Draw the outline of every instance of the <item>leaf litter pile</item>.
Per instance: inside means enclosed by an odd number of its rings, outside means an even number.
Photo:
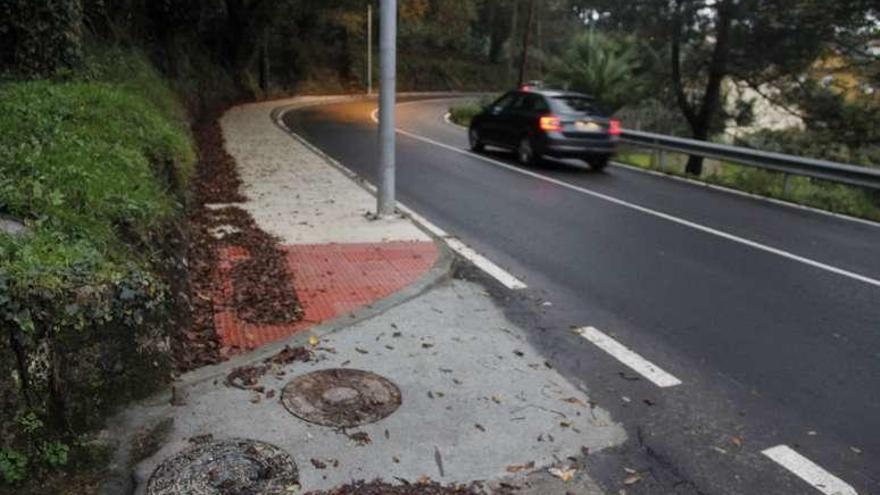
[[[231,303],[239,319],[253,324],[279,324],[295,322],[303,315],[283,253],[279,248],[277,240],[260,229],[249,214],[242,209],[231,205],[246,200],[239,190],[241,183],[232,157],[225,151],[222,133],[218,120],[222,112],[218,112],[193,128],[200,158],[193,185],[193,200],[189,215],[190,234],[189,265],[192,293],[190,326],[178,335],[175,356],[178,370],[182,372],[225,360],[228,350],[224,349],[214,326],[214,297],[219,291],[218,261],[221,250],[236,247],[245,251],[248,257],[237,264],[232,271],[233,297]],[[226,205],[218,208],[209,208],[211,203]]]
[[[396,485],[389,484],[378,480],[371,482],[357,481],[328,491],[310,492],[306,495],[483,495],[487,492],[475,485],[460,485],[444,486],[426,479],[415,483],[406,482]]]

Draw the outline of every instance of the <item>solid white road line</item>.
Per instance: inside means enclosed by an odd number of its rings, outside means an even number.
[[[678,378],[666,372],[617,341],[593,327],[583,327],[575,330],[575,332],[612,356],[659,387],[672,387],[682,383]]]
[[[457,238],[448,237],[444,239],[449,247],[458,253],[466,259],[501,283],[510,290],[518,290],[527,288],[526,284],[499,267],[469,247]]]
[[[730,194],[785,207],[809,212],[871,227],[880,228],[880,222],[865,219],[824,210],[818,208],[748,192],[695,179],[675,175],[656,170],[642,168],[615,160],[612,165],[630,170],[639,173],[656,176],[675,181],[682,182],[699,187],[721,191]]]
[[[398,209],[417,223],[445,242],[449,248],[453,250],[502,284],[510,290],[519,290],[527,288],[527,285],[514,276],[475,251],[459,239],[453,237],[445,231],[408,207],[398,202]]]
[[[854,488],[795,451],[785,444],[763,450],[762,453],[812,486],[819,491],[827,495],[858,495]]]
[[[737,236],[733,234],[629,202],[618,198],[594,191],[524,169],[481,155],[462,149],[398,128],[397,132],[405,136],[418,140],[507,169],[513,172],[528,176],[637,211],[712,235],[816,268],[880,288],[880,280],[830,265],[771,246]]]

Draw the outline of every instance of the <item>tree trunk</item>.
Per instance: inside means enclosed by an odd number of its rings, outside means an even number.
[[[498,26],[499,21],[498,9],[495,0],[488,0],[488,12],[487,19],[489,26],[489,36],[488,61],[491,65],[497,63],[501,48],[501,43]]]
[[[680,2],[674,17],[671,47],[672,80],[678,103],[691,128],[693,139],[708,140],[713,122],[721,106],[721,88],[723,80],[726,76],[730,47],[730,28],[734,14],[731,0],[722,0],[716,7],[718,23],[716,34],[716,41],[708,69],[708,78],[700,107],[697,110],[687,96],[681,72],[681,40],[684,24],[682,8]],[[686,173],[699,176],[703,169],[703,158],[699,156],[690,156],[685,169]]]
[[[261,49],[259,77],[259,84],[264,97],[268,99],[269,93],[270,61],[269,54],[269,32],[267,31],[263,37],[263,41],[261,45]]]
[[[510,82],[512,78],[516,58],[514,54],[515,50],[514,46],[516,42],[516,31],[518,26],[518,22],[519,0],[512,0],[513,3],[512,8],[512,16],[509,39],[509,56],[510,58],[508,68],[507,82]]]
[[[528,50],[530,42],[530,38],[532,27],[532,23],[534,15],[535,0],[529,0],[529,6],[527,20],[524,34],[523,43],[522,55],[520,63],[518,79],[518,86],[522,86],[525,81],[526,70],[528,58]]]

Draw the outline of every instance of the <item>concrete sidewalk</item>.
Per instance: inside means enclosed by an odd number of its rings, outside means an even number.
[[[251,439],[274,445],[296,462],[300,488],[289,487],[292,493],[328,489],[358,480],[458,483],[486,481],[488,489],[518,487],[516,493],[553,494],[602,494],[580,462],[589,453],[623,443],[625,432],[602,410],[593,406],[584,389],[566,381],[526,340],[527,330],[513,326],[481,285],[449,278],[450,254],[408,220],[370,221],[364,214],[373,208],[373,196],[271,123],[270,110],[283,105],[312,103],[307,99],[239,106],[225,115],[222,122],[229,152],[235,157],[249,202],[242,205],[265,231],[278,236],[294,256],[290,267],[307,315],[309,300],[300,284],[318,261],[349,264],[345,277],[328,276],[330,285],[339,285],[360,273],[367,279],[396,280],[382,291],[370,293],[367,299],[334,300],[342,310],[296,327],[276,329],[247,328],[233,321],[224,338],[238,338],[242,348],[258,348],[226,363],[183,375],[172,390],[119,414],[110,431],[126,447],[117,462],[134,461],[135,493],[144,494],[157,466],[206,439]],[[400,393],[400,406],[377,421],[352,428],[335,428],[308,422],[289,412],[281,400],[287,383],[310,372],[335,368],[371,371],[390,381]],[[266,361],[287,345],[307,349],[310,359]],[[210,484],[226,476],[185,467],[183,474]],[[324,399],[344,401],[350,389],[339,386],[324,393]],[[234,378],[255,366],[262,367],[243,388]],[[367,245],[378,256],[352,257],[350,250]],[[235,470],[251,473],[248,461],[235,458]],[[306,250],[321,253],[310,258],[299,256]],[[232,337],[236,330],[252,337]]]
[[[302,322],[278,325],[256,325],[240,320],[229,302],[233,296],[232,270],[247,257],[248,253],[230,249],[221,252],[219,291],[212,295],[215,302],[215,326],[225,346],[234,352],[253,349],[347,314],[357,308],[388,297],[428,272],[438,259],[438,251],[431,238],[404,218],[371,219],[368,214],[375,209],[375,198],[277,126],[269,116],[280,101],[239,106],[228,111],[220,121],[227,151],[234,158],[242,184],[241,191],[248,201],[236,205],[247,211],[262,230],[278,238],[287,259],[288,268],[295,278],[295,288],[305,313]],[[293,106],[314,104],[322,98],[300,98],[286,103]]]

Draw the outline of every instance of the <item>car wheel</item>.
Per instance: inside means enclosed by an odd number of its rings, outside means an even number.
[[[539,158],[535,151],[530,137],[526,136],[521,140],[517,149],[517,157],[520,163],[524,165],[533,165],[537,163]]]
[[[609,156],[593,156],[585,159],[587,163],[592,169],[596,171],[600,171],[606,168],[609,162]]]
[[[484,150],[484,144],[480,138],[479,130],[471,126],[468,133],[470,149],[476,152],[480,152]]]

